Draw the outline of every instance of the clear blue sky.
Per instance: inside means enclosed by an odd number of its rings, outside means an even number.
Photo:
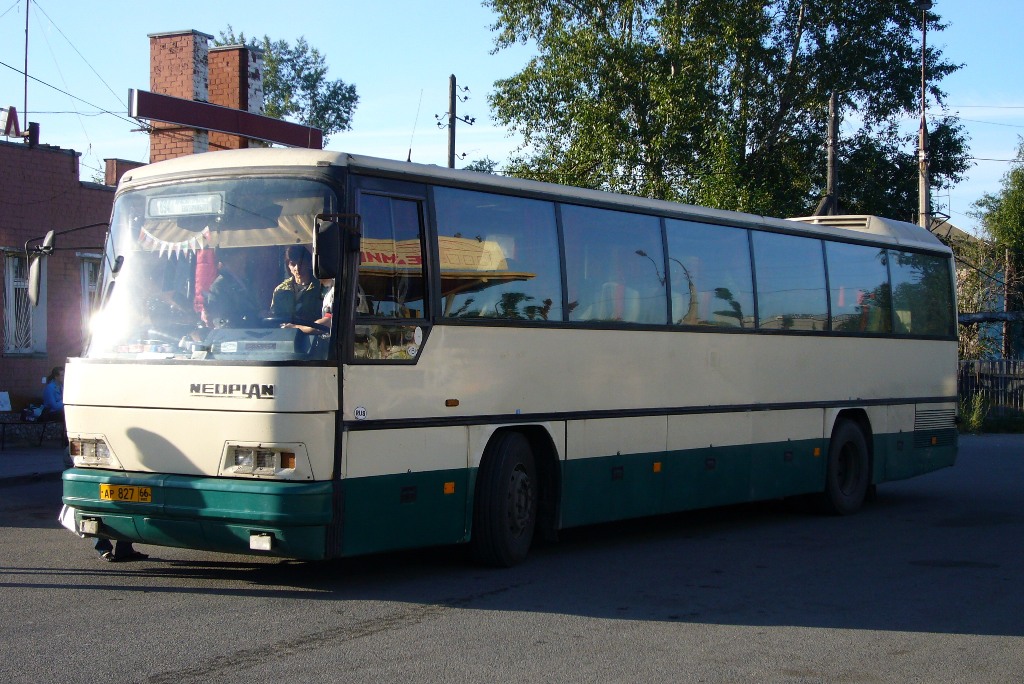
[[[216,36],[230,24],[237,33],[290,40],[303,36],[328,57],[329,77],[356,84],[360,99],[351,132],[333,135],[329,148],[404,160],[411,145],[413,161],[445,165],[447,157],[447,131],[438,129],[434,116],[446,113],[450,73],[471,90],[458,112],[477,118],[474,126],[458,125],[457,152],[467,154],[466,162],[486,156],[502,161],[519,142],[491,121],[486,99],[496,80],[513,74],[529,59],[530,49],[523,47],[491,55],[493,15],[476,0],[387,0],[375,3],[348,0],[271,2],[264,0],[176,0],[173,13],[162,14],[146,3],[121,1],[32,0],[29,15],[29,75],[92,104],[86,104],[30,79],[28,87],[28,119],[41,124],[41,142],[82,152],[83,178],[91,179],[109,157],[146,161],[149,141],[127,117],[127,90],[149,88],[149,33],[193,29]],[[929,32],[929,44],[941,47],[949,59],[965,67],[944,82],[949,108],[961,116],[971,137],[971,153],[977,160],[966,182],[933,200],[956,224],[969,229],[975,224],[966,215],[972,203],[984,193],[997,191],[1024,130],[1024,73],[1015,49],[1024,19],[1024,2],[937,0],[934,9],[950,26],[945,32]],[[25,60],[25,0],[0,0],[0,61],[21,71]],[[23,75],[0,65],[0,106],[14,105],[21,113],[24,99]],[[121,116],[98,112],[97,106]]]

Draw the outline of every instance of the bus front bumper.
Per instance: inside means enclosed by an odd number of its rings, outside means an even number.
[[[334,482],[288,482],[276,480],[254,480],[139,473],[73,468],[63,473],[63,504],[75,510],[75,530],[86,535],[157,545],[233,553],[257,554],[312,560],[327,558],[333,551],[329,542],[334,510]]]

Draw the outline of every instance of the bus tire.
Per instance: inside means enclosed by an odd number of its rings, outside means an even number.
[[[863,506],[870,484],[870,458],[864,433],[854,421],[844,420],[837,424],[830,439],[827,463],[825,488],[822,498],[822,506],[826,513],[838,515],[848,515],[856,512]]]
[[[524,560],[531,544],[537,521],[538,501],[537,478],[533,455],[528,440],[519,432],[502,432],[489,444],[477,475],[471,543],[474,555],[479,562],[490,566],[510,567]]]

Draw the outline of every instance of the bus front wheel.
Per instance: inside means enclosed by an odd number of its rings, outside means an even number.
[[[477,560],[487,565],[509,568],[525,559],[532,541],[537,519],[538,499],[536,470],[530,445],[525,436],[516,432],[505,432],[498,435],[486,450],[477,476],[471,544]]]
[[[870,483],[870,460],[866,441],[863,431],[854,421],[844,420],[835,427],[830,441],[826,471],[825,491],[822,496],[823,507],[826,512],[838,515],[847,515],[857,512],[861,507],[866,497]]]

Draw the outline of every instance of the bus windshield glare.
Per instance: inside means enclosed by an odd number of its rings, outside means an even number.
[[[115,202],[105,258],[105,272],[99,307],[92,318],[87,358],[288,361],[326,358],[332,322],[333,282],[313,279],[310,248],[316,215],[337,211],[338,201],[333,191],[322,183],[302,179],[248,177],[152,186],[123,193]],[[110,269],[120,256],[124,261],[115,274]]]

